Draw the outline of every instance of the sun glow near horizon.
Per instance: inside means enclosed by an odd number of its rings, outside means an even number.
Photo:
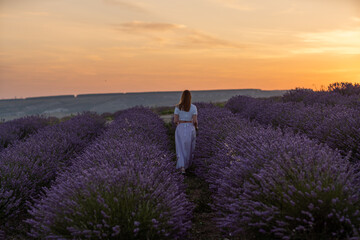
[[[281,89],[289,89],[297,87],[318,88],[337,81],[360,82],[360,4],[356,1],[348,0],[340,1],[336,0],[298,1],[278,0],[269,2],[264,0],[243,1],[237,0],[200,0],[186,1],[182,0],[166,1],[155,0],[141,1],[111,0],[31,0],[3,0],[0,5],[0,98],[5,98],[88,93],[163,91],[180,91],[184,89],[195,89],[200,90],[219,89],[259,88],[264,90]]]

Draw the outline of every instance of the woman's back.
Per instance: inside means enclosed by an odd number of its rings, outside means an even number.
[[[180,110],[176,105],[175,109],[174,114],[178,114],[179,116],[179,120],[182,121],[191,121],[193,115],[197,115],[197,109],[195,105],[193,104],[191,104],[190,109],[188,112]]]

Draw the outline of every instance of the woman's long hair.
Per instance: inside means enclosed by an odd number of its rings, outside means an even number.
[[[180,102],[177,105],[177,107],[181,110],[188,112],[190,110],[191,104],[191,94],[189,90],[184,90],[182,94]]]

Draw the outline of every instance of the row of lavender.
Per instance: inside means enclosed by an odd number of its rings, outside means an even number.
[[[69,120],[61,123],[45,127],[43,126],[46,118],[37,125],[35,119],[27,119],[35,126],[42,126],[37,132],[32,134],[22,142],[17,140],[10,146],[4,149],[0,154],[0,232],[10,234],[15,234],[18,232],[23,232],[22,219],[26,218],[28,208],[27,204],[32,202],[34,198],[37,198],[41,192],[42,187],[49,186],[56,176],[57,172],[67,166],[74,157],[82,151],[88,143],[98,136],[104,126],[104,120],[97,115],[89,112],[85,112],[76,116]]]
[[[194,161],[197,166],[197,174],[208,182],[213,194],[213,202],[212,207],[216,214],[216,221],[218,226],[227,237],[238,239],[246,236],[246,239],[360,239],[360,179],[353,166],[337,152],[302,135],[287,131],[276,130],[270,127],[265,128],[259,125],[237,117],[228,110],[219,108],[206,104],[198,104],[199,131]]]
[[[342,82],[340,83],[334,83],[329,85],[327,91],[323,90],[319,91],[315,91],[311,89],[299,88],[288,91],[282,98],[282,102],[301,102],[307,105],[312,105],[315,103],[319,104],[332,105],[343,105],[349,107],[360,108],[360,84],[355,84]]]
[[[170,144],[163,121],[149,109],[141,107],[137,107],[118,112],[115,119],[104,133],[79,156],[74,160],[72,165],[60,174],[51,188],[46,189],[42,197],[37,200],[30,210],[31,217],[25,221],[31,225],[30,237],[43,239],[48,238],[57,239],[184,239],[191,224],[191,214],[193,207],[186,198],[183,176],[175,172],[173,159],[175,155],[170,152]]]
[[[9,145],[13,144],[17,141],[23,140],[30,135],[37,132],[41,128],[57,123],[58,119],[54,117],[30,116],[25,117],[5,122],[0,124],[0,153],[4,149],[8,147]]]
[[[262,124],[267,124],[285,129],[290,128],[296,132],[304,133],[309,137],[320,142],[325,143],[334,149],[339,149],[343,156],[349,155],[351,161],[355,162],[360,159],[360,108],[352,108],[342,105],[336,105],[332,106],[321,104],[314,104],[308,107],[302,103],[287,102],[285,103],[272,101],[267,99],[259,99],[243,96],[237,96],[232,98],[227,102],[226,107],[234,113],[238,113],[241,117],[256,121]]]

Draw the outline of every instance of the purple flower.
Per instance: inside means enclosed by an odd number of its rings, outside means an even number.
[[[182,175],[177,173],[172,160],[174,156],[170,151],[170,145],[166,129],[163,122],[156,114],[145,108],[134,108],[116,113],[117,118],[110,124],[105,132],[83,151],[66,170],[59,174],[52,187],[46,190],[43,197],[35,202],[29,212],[32,217],[25,221],[32,226],[29,235],[38,238],[46,238],[50,236],[57,238],[68,238],[80,230],[91,230],[91,226],[82,224],[86,222],[91,222],[102,225],[101,232],[110,236],[115,236],[125,239],[163,239],[165,235],[170,239],[184,239],[191,226],[191,213],[194,207],[187,199]],[[77,238],[85,238],[89,236],[80,233]],[[95,238],[98,236],[94,233],[89,237]],[[81,216],[75,212],[81,212]],[[53,229],[57,229],[56,233]]]
[[[50,126],[41,128],[35,133],[27,137],[25,141],[12,145],[4,150],[0,154],[0,216],[2,221],[0,221],[0,227],[10,232],[20,224],[22,224],[20,216],[24,216],[29,204],[40,194],[43,187],[49,187],[57,175],[59,171],[67,167],[76,156],[96,137],[100,134],[104,126],[104,120],[96,114],[85,112],[74,117],[64,122]]]
[[[198,147],[196,154],[197,174],[208,182],[210,189],[213,193],[213,201],[212,208],[216,214],[215,221],[224,234],[236,237],[247,235],[260,239],[264,238],[271,239],[280,237],[284,238],[309,239],[316,238],[321,231],[324,239],[333,239],[332,232],[336,229],[336,238],[345,238],[349,236],[359,237],[356,227],[360,225],[360,219],[356,217],[349,217],[349,221],[340,221],[342,217],[329,219],[327,217],[332,211],[327,204],[314,205],[314,202],[319,202],[329,203],[333,197],[341,198],[341,204],[336,202],[335,208],[339,211],[351,210],[350,216],[360,208],[360,193],[356,190],[360,189],[359,174],[346,158],[342,157],[339,152],[300,133],[296,134],[289,128],[279,128],[275,129],[271,126],[262,126],[255,122],[251,122],[239,117],[244,116],[265,122],[273,116],[280,121],[268,122],[277,125],[297,117],[289,113],[295,105],[291,103],[285,104],[244,97],[238,97],[227,104],[229,108],[239,109],[242,115],[232,115],[224,109],[220,109],[212,107],[202,109],[198,107],[199,117],[203,122],[203,131],[197,139]],[[267,231],[262,231],[265,227],[260,223],[266,223]],[[313,125],[308,125],[303,129],[309,129]],[[272,106],[279,105],[279,109]],[[312,120],[315,124],[320,122]]]

